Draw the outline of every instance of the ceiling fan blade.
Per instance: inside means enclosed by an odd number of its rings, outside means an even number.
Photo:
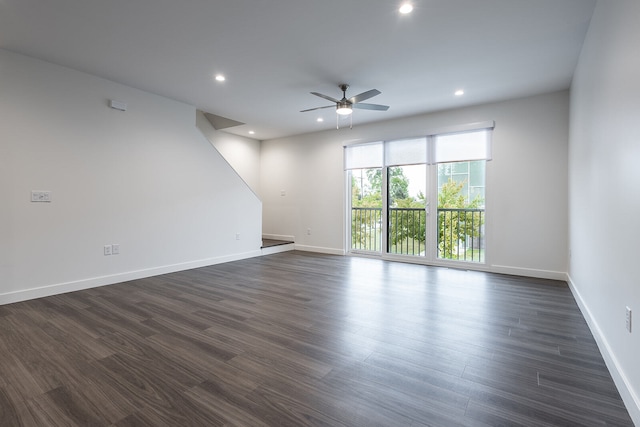
[[[361,93],[349,99],[350,102],[354,104],[368,99],[378,95],[382,93],[376,89],[371,89],[371,90]]]
[[[315,92],[311,92],[311,94],[325,99],[336,103],[339,103],[340,101],[327,95]]]
[[[374,110],[383,111],[387,111],[389,108],[389,106],[376,104],[360,103],[356,103],[358,104],[353,104],[352,107],[358,109]]]
[[[329,105],[331,106],[327,106],[312,108],[299,111],[301,112],[306,112],[320,109],[331,108],[335,108],[335,105]]]

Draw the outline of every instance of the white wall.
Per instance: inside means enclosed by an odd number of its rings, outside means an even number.
[[[570,164],[570,284],[598,342],[634,422],[640,426],[640,282],[637,266],[640,256],[640,133],[637,128],[640,117],[640,56],[637,51],[640,38],[640,4],[637,0],[601,1],[597,5],[581,55],[571,89]],[[633,333],[628,333],[625,328],[625,306],[632,308],[636,315]]]
[[[0,201],[0,303],[4,303],[255,255],[260,253],[261,203],[195,126],[195,108],[181,103],[48,63],[0,50]],[[51,190],[53,203],[30,203],[30,190]],[[121,255],[103,256],[103,244],[120,243]],[[108,108],[109,98],[128,103],[126,113]]]
[[[202,112],[198,110],[196,118],[196,125],[216,149],[234,169],[251,189],[255,194],[259,194],[260,184],[260,141],[255,139],[239,136],[216,130],[206,118]]]
[[[320,252],[343,254],[343,201],[344,174],[343,170],[341,137],[345,132],[318,132],[301,136],[261,142],[261,190],[260,195],[263,202],[263,234],[277,238],[293,238],[298,249]],[[307,229],[312,233],[307,235]]]
[[[568,90],[528,98],[489,104],[366,125],[357,125],[352,129],[332,130],[313,134],[263,141],[261,151],[261,196],[263,203],[263,230],[265,234],[294,236],[297,248],[332,253],[345,253],[344,232],[345,186],[342,145],[346,142],[370,141],[422,135],[444,127],[495,119],[493,159],[487,166],[487,233],[489,269],[500,272],[563,279],[567,276],[567,163],[569,96]],[[306,235],[309,227],[312,235]]]

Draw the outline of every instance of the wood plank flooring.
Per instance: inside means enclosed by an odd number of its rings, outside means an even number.
[[[8,426],[502,426],[633,426],[586,324],[565,283],[382,261],[374,259],[311,254],[292,251],[9,305],[0,306],[0,425]]]

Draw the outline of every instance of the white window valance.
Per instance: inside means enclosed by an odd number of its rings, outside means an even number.
[[[374,142],[372,143],[356,144],[345,147],[344,164],[345,162],[345,170],[355,169],[376,168],[381,168],[383,164],[383,142]]]
[[[440,129],[437,133],[432,133],[424,137],[393,140],[349,145],[344,147],[345,152],[344,159],[345,170],[371,168],[379,168],[383,166],[390,166],[420,164],[431,164],[478,160],[492,160],[492,132],[495,126],[494,121],[489,122],[474,123],[451,128]]]

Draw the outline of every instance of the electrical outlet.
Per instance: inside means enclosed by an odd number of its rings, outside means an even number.
[[[307,228],[307,235],[311,235],[311,229],[309,228]]]
[[[236,233],[236,240],[240,240],[241,238],[241,237],[240,233]]]
[[[120,245],[118,244],[112,244],[112,253],[113,255],[117,255],[120,254]]]
[[[627,307],[626,308],[626,313],[625,322],[627,331],[630,333],[632,332],[632,312],[631,308]]]
[[[104,254],[105,256],[112,255],[112,245],[104,245]]]

